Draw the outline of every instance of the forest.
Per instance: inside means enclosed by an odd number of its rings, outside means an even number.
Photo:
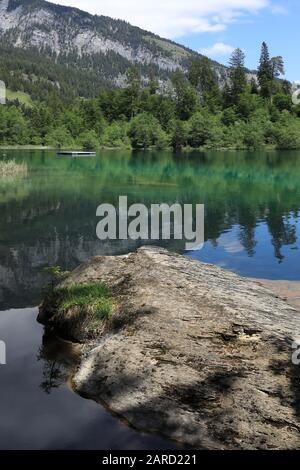
[[[25,103],[16,98],[8,100],[6,106],[0,106],[0,146],[31,145],[64,148],[96,149],[101,147],[112,148],[144,149],[153,148],[159,149],[172,148],[176,152],[184,148],[245,149],[273,148],[282,149],[300,149],[300,106],[292,103],[292,90],[290,82],[281,78],[284,74],[284,63],[282,57],[271,57],[267,44],[263,42],[257,74],[249,73],[245,66],[245,55],[241,49],[236,49],[230,58],[226,80],[222,83],[210,60],[204,57],[194,58],[190,61],[187,74],[178,69],[167,82],[153,77],[145,83],[141,69],[137,66],[128,69],[125,88],[111,89],[104,86],[99,91],[96,98],[89,99],[78,96],[71,100],[65,98],[53,87],[37,100]],[[19,85],[15,76],[14,88]]]

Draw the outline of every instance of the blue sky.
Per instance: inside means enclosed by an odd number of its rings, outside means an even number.
[[[73,6],[95,14],[102,14],[117,18],[124,19],[135,25],[156,33],[203,53],[220,62],[226,63],[232,50],[237,47],[243,48],[246,55],[246,65],[250,68],[256,68],[259,59],[261,43],[265,41],[269,44],[270,52],[273,56],[283,55],[286,66],[286,77],[290,80],[300,80],[299,54],[297,50],[297,42],[299,42],[299,22],[300,4],[299,0],[150,0],[85,0],[53,0],[57,3]]]
[[[220,55],[215,55],[209,49],[214,45],[218,43],[242,48],[246,54],[246,60],[248,68],[256,68],[259,60],[260,50],[262,41],[266,41],[269,45],[271,56],[283,55],[285,62],[286,78],[293,81],[300,80],[300,56],[297,45],[300,38],[300,4],[299,0],[288,0],[280,3],[272,3],[283,8],[269,9],[263,9],[257,13],[246,17],[229,25],[227,29],[221,32],[212,34],[190,34],[180,38],[181,42],[193,49],[199,50],[207,53],[215,59],[223,63],[229,58],[228,53],[223,56],[222,47],[215,47],[216,51],[220,50]]]

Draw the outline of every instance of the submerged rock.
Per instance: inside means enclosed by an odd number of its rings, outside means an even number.
[[[96,257],[74,271],[66,283],[105,282],[110,288],[115,304],[111,318],[92,341],[85,339],[85,355],[73,379],[74,387],[78,393],[103,403],[137,429],[159,433],[192,447],[210,449],[300,449],[300,367],[292,363],[292,342],[300,334],[300,313],[263,286],[215,266],[204,264],[159,248],[147,247],[129,255],[116,257]],[[43,313],[43,306],[40,315],[46,323],[52,320]]]

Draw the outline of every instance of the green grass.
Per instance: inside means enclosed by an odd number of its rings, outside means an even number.
[[[154,42],[155,43],[164,50],[172,54],[173,57],[181,59],[182,58],[186,58],[190,55],[188,51],[178,45],[169,42],[158,38],[148,36],[144,36],[144,40],[145,39],[150,42]]]
[[[73,308],[78,307],[81,311],[88,312],[97,320],[103,320],[108,318],[112,309],[112,301],[109,290],[103,283],[87,283],[89,284],[76,285],[55,289],[55,293],[57,300],[59,313],[64,313]]]
[[[6,99],[10,101],[18,100],[21,104],[23,104],[28,107],[32,107],[33,104],[31,98],[29,94],[24,92],[18,91],[13,91],[9,89],[7,89],[6,92]]]

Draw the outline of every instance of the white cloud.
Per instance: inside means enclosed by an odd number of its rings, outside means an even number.
[[[234,50],[236,48],[232,46],[221,42],[217,42],[219,43],[216,43],[210,47],[204,48],[199,51],[201,53],[207,56],[212,57],[222,57],[230,55]]]
[[[54,0],[52,2],[76,7],[94,14],[100,14],[126,20],[132,24],[153,32],[165,37],[172,38],[177,38],[186,34],[197,33],[216,32],[225,30],[231,23],[248,14],[254,14],[264,8],[270,6],[271,0],[151,0],[101,0]]]
[[[232,231],[227,233],[222,234],[217,241],[219,246],[223,248],[227,253],[231,254],[235,254],[240,253],[244,251],[244,248],[238,239],[238,230],[236,229]]]

